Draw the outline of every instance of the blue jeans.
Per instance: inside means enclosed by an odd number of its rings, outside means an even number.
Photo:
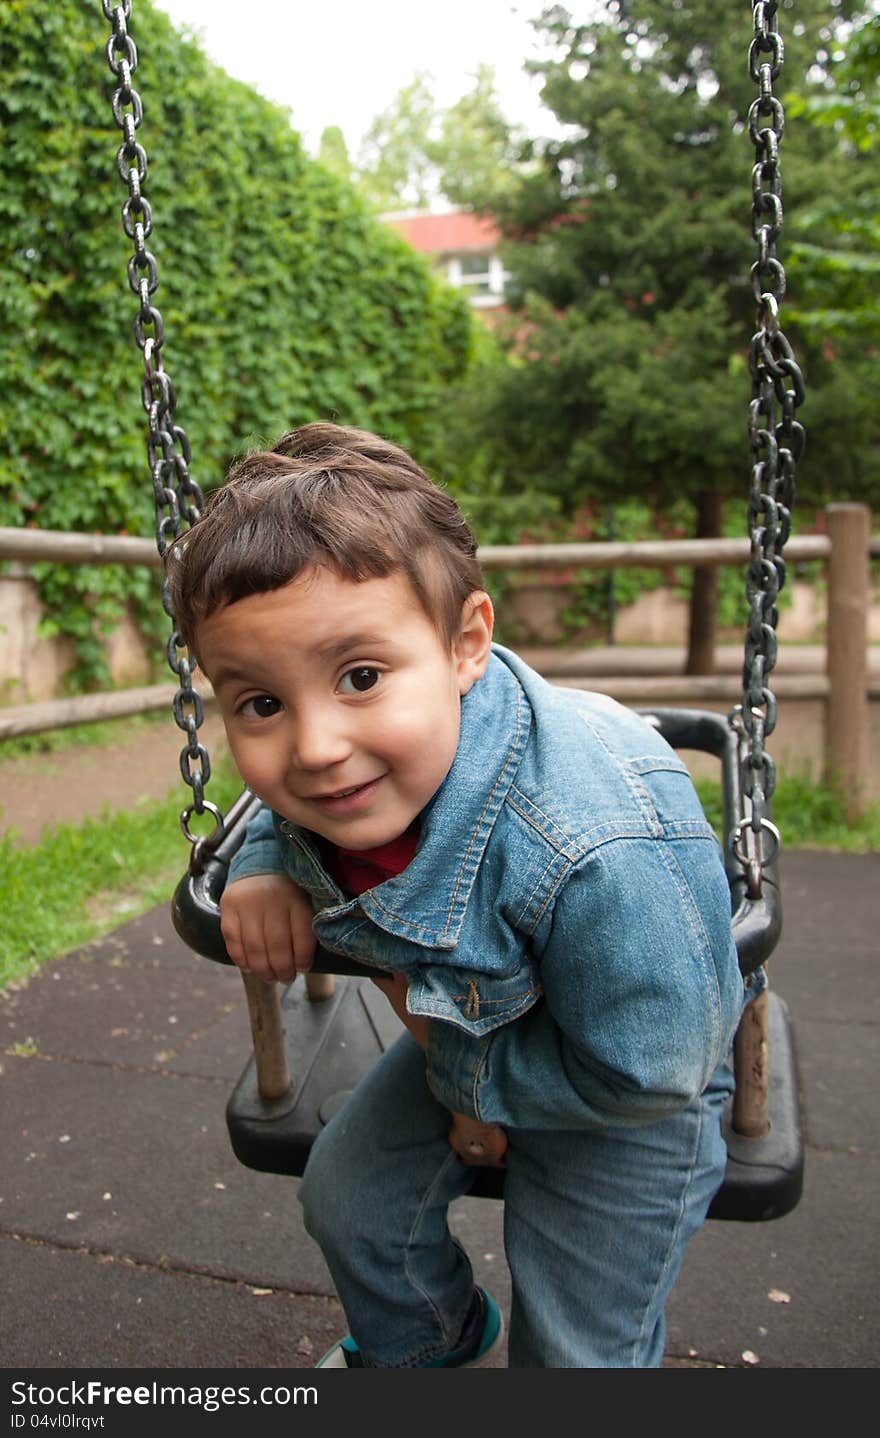
[[[722,1064],[702,1099],[670,1118],[648,1125],[615,1127],[602,1132],[510,1130],[506,1161],[504,1234],[513,1292],[509,1334],[509,1367],[584,1368],[660,1366],[665,1340],[664,1308],[690,1237],[700,1226],[723,1176],[726,1156],[719,1119],[733,1086],[729,1069]],[[315,1142],[300,1189],[306,1227],[322,1249],[354,1336],[369,1364],[379,1367],[417,1367],[455,1346],[474,1291],[468,1256],[447,1227],[447,1206],[469,1189],[475,1172],[460,1161],[446,1142],[450,1116],[426,1087],[424,1052],[405,1033],[372,1069]]]

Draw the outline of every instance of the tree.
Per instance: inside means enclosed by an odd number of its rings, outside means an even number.
[[[359,190],[374,208],[381,211],[408,206],[425,207],[436,191],[436,168],[431,149],[431,136],[436,123],[437,110],[427,74],[421,71],[399,92],[392,104],[374,120],[366,133],[357,158],[356,174]]]
[[[472,321],[463,298],[432,278],[421,258],[372,215],[351,186],[306,156],[285,112],[213,66],[195,42],[181,37],[158,8],[139,0],[130,25],[140,54],[135,83],[144,103],[143,141],[150,159],[146,187],[156,226],[149,241],[159,267],[158,305],[165,323],[167,366],[180,401],[177,416],[193,443],[193,476],[207,488],[220,480],[231,458],[254,441],[321,417],[378,431],[414,449],[424,464],[435,465],[443,442],[442,404],[446,389],[466,370]],[[154,520],[140,393],[141,362],[131,331],[138,305],[124,278],[132,247],[119,226],[124,191],[114,163],[121,136],[111,117],[112,82],[103,54],[108,32],[99,7],[81,0],[20,0],[0,8],[0,319],[7,341],[0,350],[0,524],[105,532],[148,533]],[[88,661],[86,680],[104,660],[96,632],[131,596],[160,605],[142,572],[57,568],[42,581],[42,597]]]
[[[745,420],[749,392],[745,357],[755,318],[749,273],[755,250],[749,234],[751,148],[744,121],[755,92],[745,64],[751,26],[733,26],[712,0],[608,0],[599,15],[579,23],[560,5],[545,11],[537,25],[552,53],[533,67],[543,79],[542,98],[564,127],[562,139],[532,143],[514,186],[486,183],[478,207],[494,214],[510,243],[506,255],[520,312],[513,345],[516,361],[503,374],[483,413],[509,480],[521,488],[542,484],[571,509],[587,495],[607,500],[638,492],[662,507],[688,500],[698,536],[718,533],[724,496],[745,497],[748,471]],[[842,424],[826,428],[817,447],[821,465],[804,470],[809,497],[823,498],[825,477],[842,469],[846,423],[855,431],[863,472],[876,466],[869,440],[878,433],[861,391],[834,384],[833,361],[820,345],[796,330],[792,335],[812,386],[835,386]],[[833,186],[842,199],[856,194],[857,175],[842,163],[834,134],[807,121],[786,133],[783,158],[787,226]],[[800,0],[780,7],[786,42],[786,83],[816,67],[817,83],[827,84],[829,52],[856,7],[831,0]],[[714,571],[696,571],[688,669],[711,669]]]
[[[511,187],[516,183],[524,137],[519,129],[510,125],[502,112],[496,88],[496,80],[494,68],[482,63],[475,74],[473,87],[442,115],[438,137],[429,143],[429,153],[439,171],[439,190],[451,203],[470,207],[476,197]]]
[[[880,274],[880,168],[876,162],[880,148],[880,15],[867,20],[847,38],[845,52],[838,58],[828,82],[817,95],[795,94],[788,102],[789,113],[796,118],[802,115],[834,132],[839,154],[848,169],[859,170],[860,180],[854,194],[850,190],[842,196],[833,191],[819,199],[810,216],[810,240],[799,240],[792,248],[792,273],[802,298],[797,307],[798,321],[812,333],[834,338],[859,337],[876,347],[880,336],[880,300],[877,293]]]
[[[321,164],[339,179],[350,183],[351,177],[351,162],[343,132],[339,126],[329,126],[323,130],[319,144],[318,159]]]
[[[500,106],[493,67],[482,63],[474,76],[473,87],[444,112],[435,102],[430,76],[422,71],[398,93],[391,105],[371,122],[359,152],[354,178],[360,190],[376,209],[424,207],[441,198],[469,208],[476,198],[515,182],[524,135],[506,121]]]

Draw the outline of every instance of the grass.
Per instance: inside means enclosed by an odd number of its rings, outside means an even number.
[[[846,797],[838,790],[816,781],[806,771],[780,778],[772,800],[773,821],[780,830],[784,848],[825,849],[851,853],[880,852],[880,803],[870,804],[861,820],[853,823],[846,818]],[[695,786],[707,817],[720,834],[722,824],[721,786],[717,781],[697,780]]]
[[[17,847],[12,835],[0,837],[0,988],[22,979],[44,963],[107,932],[168,898],[188,863],[188,847],[181,834],[178,816],[186,804],[188,791],[179,783],[163,800],[143,801],[129,810],[90,819],[76,825],[62,824],[48,830],[38,845]],[[219,762],[210,785],[210,800],[225,809],[241,788],[228,763]]]

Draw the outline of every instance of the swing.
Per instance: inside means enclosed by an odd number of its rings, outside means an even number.
[[[674,748],[709,753],[719,760],[723,801],[723,844],[736,950],[745,983],[771,954],[781,933],[781,904],[776,863],[780,838],[769,816],[776,771],[763,743],[775,726],[776,702],[767,682],[776,660],[776,598],[786,576],[782,551],[789,534],[796,465],[803,450],[804,432],[794,413],[804,399],[803,380],[777,316],[786,276],[774,249],[783,218],[778,152],[785,114],[771,87],[783,64],[775,0],[754,5],[749,70],[759,92],[749,111],[749,132],[755,146],[752,216],[758,255],[750,273],[759,321],[749,352],[752,387],[748,428],[752,460],[749,512],[751,552],[746,589],[749,606],[741,703],[730,716],[690,709],[638,709]],[[233,1150],[242,1163],[257,1170],[300,1176],[313,1141],[363,1074],[403,1028],[369,978],[373,970],[318,948],[312,973],[279,996],[279,988],[244,974],[255,1050],[227,1104],[227,1123]],[[133,329],[144,360],[142,398],[148,421],[147,448],[155,501],[159,555],[201,512],[201,493],[188,472],[191,458],[187,434],[175,421],[176,393],[162,360],[163,320],[151,300],[159,284],[156,260],[145,244],[152,230],[152,212],[143,191],[148,159],[136,136],[144,111],[132,81],[138,54],[127,27],[132,1],[101,4],[112,29],[105,53],[118,85],[112,99],[113,118],[123,134],[116,165],[129,194],[122,207],[123,229],[135,247],[128,264],[129,285],[140,302]],[[803,1156],[793,1044],[787,1009],[777,995],[764,993],[747,1006],[734,1045],[736,1092],[724,1125],[729,1154],[725,1179],[708,1216],[751,1221],[780,1217],[795,1208],[802,1190]],[[173,706],[175,721],[188,738],[179,758],[182,777],[193,791],[180,823],[191,846],[190,864],[172,899],[172,917],[178,933],[195,953],[230,964],[220,929],[219,905],[228,866],[261,802],[246,789],[225,816],[204,796],[211,761],[197,734],[204,714],[185,648],[175,626],[165,586],[162,601],[172,623],[167,659],[180,684]],[[504,1169],[476,1168],[473,1196],[503,1197]],[[207,837],[192,834],[190,820],[208,811],[215,827]]]

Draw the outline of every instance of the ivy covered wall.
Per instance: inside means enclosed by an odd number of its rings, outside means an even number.
[[[177,417],[193,443],[193,475],[206,490],[219,482],[235,453],[317,417],[374,429],[407,445],[429,466],[440,455],[443,395],[467,367],[471,323],[465,302],[430,276],[423,261],[369,215],[352,189],[306,156],[286,112],[219,70],[147,0],[135,0],[129,27],[140,57],[134,81],[145,108],[139,133],[150,167],[144,189],[155,215],[149,244],[159,264],[159,288],[154,298],[165,324],[164,360],[178,395]],[[115,85],[104,54],[110,30],[98,0],[6,0],[0,8],[0,360],[0,525],[150,534],[153,520],[140,394],[141,360],[132,335],[137,302],[124,273],[132,248],[119,223],[125,193],[114,161],[120,138],[108,104]],[[53,623],[78,638],[81,682],[100,679],[101,658],[95,630],[112,623],[126,597],[150,605],[155,584],[137,572],[42,568],[38,571]]]

